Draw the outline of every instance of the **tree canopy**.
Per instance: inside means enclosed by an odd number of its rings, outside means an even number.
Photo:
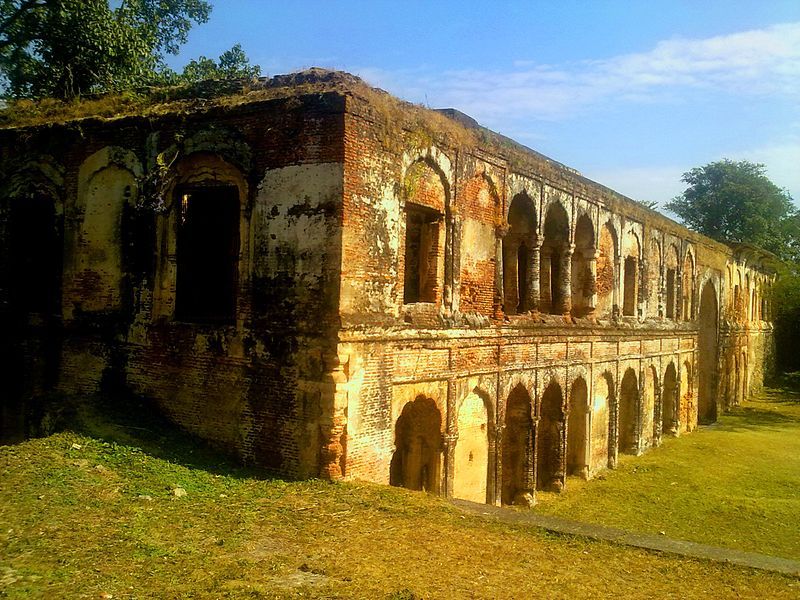
[[[254,76],[259,74],[258,67],[252,67],[238,44],[221,56],[218,63],[204,57],[191,62],[187,72],[178,76],[164,65],[165,54],[176,54],[194,24],[207,22],[212,6],[205,0],[123,0],[111,3],[107,0],[0,0],[0,74],[8,96],[34,98],[46,97],[69,98],[83,94],[126,89],[147,84],[181,81],[194,81],[207,76],[212,78]]]
[[[216,79],[247,78],[259,77],[261,71],[259,65],[251,65],[240,44],[235,44],[231,49],[221,54],[218,61],[202,56],[189,62],[181,74],[176,76],[178,80],[190,83],[203,80]]]
[[[765,166],[747,161],[732,161],[726,159],[695,168],[683,174],[682,179],[689,186],[684,192],[666,204],[666,208],[674,212],[690,228],[721,241],[734,241],[751,243],[774,253],[784,259],[796,258],[797,235],[800,230],[800,221],[790,195],[770,181],[765,172]]]

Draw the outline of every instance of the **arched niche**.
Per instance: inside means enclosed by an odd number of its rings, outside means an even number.
[[[654,423],[656,422],[656,413],[658,378],[658,373],[655,367],[651,365],[644,372],[644,385],[641,415],[641,443],[642,447],[649,447],[654,445],[655,437]]]
[[[442,298],[445,274],[445,257],[447,217],[449,213],[449,187],[446,177],[431,160],[421,158],[412,163],[406,170],[403,182],[403,196],[405,209],[403,243],[399,253],[403,261],[401,267],[403,274],[403,300],[405,304],[418,303],[440,303]]]
[[[598,252],[596,267],[596,283],[597,305],[595,313],[598,317],[609,317],[613,314],[614,302],[614,291],[616,283],[615,269],[618,261],[617,256],[618,241],[616,231],[611,223],[607,222],[600,229]]]
[[[433,400],[421,395],[413,401],[406,403],[395,425],[395,447],[390,466],[390,485],[416,490],[424,490],[433,493],[439,493],[443,444],[441,431],[442,425],[441,413]]]
[[[678,418],[680,430],[686,432],[691,431],[694,427],[695,423],[692,422],[693,405],[694,401],[693,386],[693,378],[692,365],[687,359],[681,366],[680,377],[680,400],[678,410]]]
[[[679,257],[677,245],[673,243],[667,247],[665,259],[665,316],[669,319],[676,319]]]
[[[183,158],[173,167],[171,183],[165,193],[166,211],[159,217],[158,242],[159,251],[155,309],[156,315],[171,316],[180,321],[222,324],[234,324],[238,313],[238,303],[241,297],[240,288],[249,276],[249,264],[247,260],[249,241],[248,185],[243,173],[235,166],[218,155],[201,152]]]
[[[685,321],[694,319],[694,298],[695,266],[694,256],[691,249],[687,250],[683,265],[682,290],[682,316]]]
[[[641,253],[641,245],[638,236],[630,230],[625,237],[624,249],[623,274],[622,280],[623,288],[623,302],[622,311],[624,316],[636,316],[639,296],[639,269]]]
[[[503,240],[503,284],[504,306],[506,314],[518,314],[534,309],[533,268],[537,225],[535,204],[524,190],[513,197],[509,208],[508,219],[508,231]]]
[[[501,499],[503,504],[526,504],[526,496],[531,496],[534,492],[533,469],[533,436],[532,403],[531,396],[521,384],[514,387],[508,397],[506,405],[501,455],[502,478]]]
[[[138,192],[138,181],[142,176],[141,164],[133,153],[122,148],[106,147],[86,159],[79,170],[78,203],[83,212],[77,244],[75,272],[73,276],[74,301],[82,311],[91,312],[119,309],[122,301],[122,283],[125,277],[124,250],[123,244],[128,236],[124,230],[126,218],[136,203]],[[131,240],[141,244],[145,240]]]
[[[561,386],[555,381],[551,381],[546,388],[542,396],[540,418],[537,428],[536,446],[537,466],[536,472],[537,490],[559,491],[563,486],[564,474],[561,467],[562,445],[561,433],[564,429],[563,394]]]
[[[2,217],[2,248],[5,285],[9,311],[20,315],[34,313],[49,317],[57,316],[61,313],[63,259],[64,209],[60,194],[63,183],[59,171],[49,163],[32,163],[22,166],[5,180],[0,188],[0,213]]]
[[[679,391],[678,387],[677,374],[674,362],[670,362],[666,367],[663,379],[661,410],[661,428],[662,434],[675,434],[677,431],[677,400],[676,396]]]
[[[612,430],[610,420],[616,409],[615,389],[613,376],[609,371],[605,371],[596,377],[593,383],[591,413],[591,432],[590,471],[594,472],[612,465],[613,457]]]
[[[707,281],[703,287],[700,299],[698,342],[698,368],[699,372],[698,391],[698,418],[700,423],[710,423],[717,420],[717,371],[719,359],[718,332],[719,314],[716,289],[711,281]]]
[[[572,283],[571,292],[572,297],[571,306],[573,316],[582,317],[594,312],[594,296],[596,291],[595,276],[595,258],[596,248],[594,230],[594,226],[589,216],[584,213],[579,216],[576,222],[574,237],[574,247],[571,270]]]
[[[490,457],[489,451],[490,441],[494,434],[492,425],[493,421],[487,396],[475,389],[463,401],[458,410],[457,418],[458,438],[454,455],[454,468],[453,497],[484,503],[488,501]]]
[[[637,429],[639,417],[639,391],[637,375],[633,368],[628,368],[625,372],[621,381],[620,388],[618,425],[618,446],[619,452],[632,454],[637,452],[637,445],[638,433]]]
[[[569,403],[569,412],[567,426],[567,455],[566,466],[568,475],[576,475],[588,479],[589,467],[589,454],[590,412],[587,383],[583,377],[577,377],[570,388]]]
[[[662,256],[661,245],[658,239],[652,238],[650,241],[647,258],[648,300],[647,298],[648,312],[649,316],[658,318],[663,316],[663,308],[661,305],[661,295],[660,291],[661,283]]]
[[[552,314],[562,314],[569,313],[570,304],[571,278],[568,278],[570,267],[570,221],[567,211],[559,201],[553,201],[548,207],[544,218],[542,230],[543,241],[540,252],[540,312]]]
[[[459,198],[461,221],[460,240],[457,251],[460,256],[459,308],[462,313],[475,312],[488,316],[499,316],[503,293],[500,287],[487,285],[487,282],[502,283],[502,277],[498,275],[503,266],[502,255],[498,256],[498,226],[503,218],[501,201],[494,180],[484,171],[475,174],[464,183]]]

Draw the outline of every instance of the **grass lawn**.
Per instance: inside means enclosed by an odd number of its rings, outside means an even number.
[[[800,598],[800,580],[736,567],[663,555],[578,538],[551,535],[532,528],[502,524],[463,514],[443,500],[421,493],[362,483],[289,482],[264,478],[231,465],[173,433],[112,425],[107,417],[68,432],[0,448],[0,598],[382,598],[400,600],[419,598],[707,598]],[[724,419],[730,436],[757,437],[752,443],[770,470],[793,471],[787,463],[772,463],[764,453],[777,444],[788,444],[789,405],[782,405],[771,424],[765,411],[774,405],[751,405],[764,423],[743,416]],[[594,493],[593,487],[612,486],[618,478],[655,474],[653,455],[642,458],[636,474],[630,461],[606,479],[569,492],[547,507],[559,511],[571,501],[577,507]],[[739,520],[766,522],[773,534],[789,538],[795,519],[771,526],[768,521],[798,505],[786,500],[787,508],[752,509],[750,493],[731,511],[732,532]],[[723,428],[673,441],[657,454],[666,459],[698,444],[712,445]],[[668,509],[628,493],[631,509],[616,499],[616,511],[666,514]],[[691,502],[687,489],[695,479],[686,474],[663,492]],[[704,523],[696,516],[694,523],[729,536],[726,518]],[[766,478],[748,458],[719,459],[720,463],[744,461],[754,477]],[[700,514],[685,508],[665,521],[682,520],[682,527],[692,528],[684,514]],[[668,528],[669,533],[679,535],[684,529]],[[648,520],[640,515],[628,525]],[[187,492],[176,497],[176,486]]]
[[[800,392],[783,389],[768,389],[759,397],[721,417],[718,423],[677,439],[670,438],[661,446],[639,457],[622,456],[618,468],[588,482],[570,478],[564,494],[538,494],[537,512],[631,530],[653,533],[664,532],[667,536],[800,560]]]

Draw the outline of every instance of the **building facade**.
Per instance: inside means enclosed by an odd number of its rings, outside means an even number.
[[[313,71],[270,79],[255,90],[206,102],[178,103],[111,119],[92,117],[39,124],[9,123],[1,130],[0,298],[7,339],[2,348],[14,377],[2,411],[6,438],[19,434],[37,398],[104,395],[122,403],[133,395],[152,399],[176,424],[247,461],[289,476],[364,479],[489,503],[531,503],[537,490],[560,490],[570,475],[588,477],[615,465],[619,453],[642,453],[666,436],[687,433],[758,390],[772,362],[772,333],[768,300],[775,273],[771,256],[753,247],[715,243],[529,149],[489,132],[454,110],[437,113],[400,102],[347,74]]]

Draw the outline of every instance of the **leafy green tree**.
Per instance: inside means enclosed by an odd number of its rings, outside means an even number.
[[[666,204],[666,208],[676,214],[688,227],[721,241],[734,241],[751,243],[774,253],[784,259],[789,258],[796,250],[798,222],[791,196],[767,178],[764,165],[743,161],[732,161],[726,159],[693,169],[683,174],[682,179],[689,186],[684,192]]]
[[[231,49],[221,54],[218,61],[202,56],[189,62],[178,79],[188,83],[212,79],[221,79],[254,78],[260,76],[261,72],[259,65],[251,65],[240,44],[235,44]]]
[[[12,97],[52,97],[68,98],[87,93],[123,89],[153,81],[156,72],[163,68],[164,54],[176,54],[194,23],[206,22],[212,8],[206,0],[123,0],[112,7],[107,0],[0,0],[0,72],[8,95]]]

